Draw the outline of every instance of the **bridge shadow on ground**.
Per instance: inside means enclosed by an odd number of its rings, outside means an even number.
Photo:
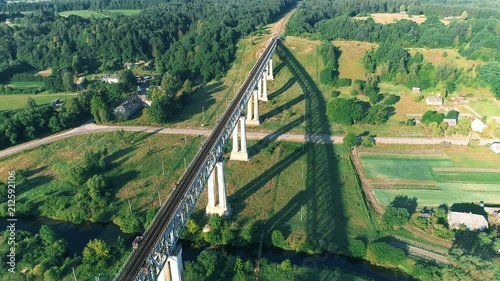
[[[282,105],[272,109],[272,110],[268,112],[261,115],[261,121],[264,122],[268,119],[284,111],[289,109],[295,105],[303,101],[304,97],[305,96],[301,95],[289,101]]]
[[[270,99],[272,99],[278,96],[286,91],[291,88],[296,81],[295,77],[292,77],[279,89],[274,92],[269,94],[268,97]]]
[[[264,149],[269,146],[269,144],[277,140],[278,137],[283,135],[285,134],[302,123],[303,123],[304,118],[305,117],[302,116],[298,117],[294,120],[286,125],[280,128],[271,134],[268,135],[264,138],[260,140],[249,149],[249,153],[251,156],[256,155],[262,151]]]
[[[280,224],[298,212],[303,204],[306,209],[305,221],[306,241],[310,248],[318,252],[329,251],[349,255],[349,243],[347,235],[347,227],[348,219],[345,214],[345,207],[343,201],[343,194],[335,151],[332,142],[323,139],[323,143],[315,142],[306,143],[304,151],[306,159],[307,170],[305,182],[305,190],[294,197],[287,206],[274,215],[267,223],[267,231],[272,231],[270,227]],[[305,105],[306,135],[331,135],[330,126],[326,112],[326,102],[316,84],[296,58],[282,43],[278,40],[277,54],[290,70],[305,94],[306,101]]]

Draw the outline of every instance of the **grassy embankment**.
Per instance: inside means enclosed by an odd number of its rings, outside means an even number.
[[[428,148],[432,153],[426,156],[423,152],[419,155],[409,148],[402,148],[395,154],[379,149],[373,152],[366,148],[361,154],[361,158],[366,175],[373,185],[375,194],[379,202],[383,205],[388,205],[397,195],[404,195],[417,198],[417,202],[420,207],[429,206],[435,207],[444,204],[450,206],[456,203],[463,203],[484,201],[489,204],[500,204],[500,192],[497,187],[500,182],[500,174],[498,168],[498,157],[483,147],[468,148],[464,147],[442,148],[437,146]]]

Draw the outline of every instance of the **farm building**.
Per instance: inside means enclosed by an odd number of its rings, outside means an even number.
[[[490,149],[495,153],[500,153],[500,142],[494,142],[493,144],[492,142]]]
[[[448,212],[448,221],[450,228],[455,229],[459,229],[461,225],[465,225],[469,230],[479,230],[481,231],[488,228],[488,222],[484,216],[470,213],[456,212]]]
[[[471,124],[471,126],[472,130],[477,132],[482,133],[485,128],[487,128],[487,124],[486,126],[480,119],[475,119]]]
[[[457,119],[443,119],[443,122],[447,123],[449,127],[453,127],[457,125]]]
[[[436,96],[430,96],[426,98],[426,104],[431,105],[442,105],[443,103],[443,99],[440,94]]]

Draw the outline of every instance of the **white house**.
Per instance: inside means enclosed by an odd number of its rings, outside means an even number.
[[[498,154],[499,152],[500,154],[500,142],[496,142],[492,143],[490,148],[493,152]]]
[[[470,213],[456,212],[448,212],[448,222],[451,229],[459,229],[461,225],[465,225],[469,230],[478,230],[482,231],[488,228],[488,223],[484,216]]]
[[[482,133],[485,128],[486,130],[487,126],[479,119],[475,119],[471,124],[471,126],[472,130],[477,132]]]
[[[436,96],[428,96],[426,99],[426,104],[431,105],[442,105],[443,103],[443,99],[440,94]]]

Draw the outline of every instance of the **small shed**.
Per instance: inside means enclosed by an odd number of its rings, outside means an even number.
[[[429,220],[431,217],[431,213],[420,213],[419,216],[420,220],[421,219]]]
[[[412,90],[413,93],[421,93],[421,88],[417,87],[413,87]]]
[[[55,99],[51,101],[51,104],[52,106],[56,106],[60,103],[60,99]]]
[[[496,142],[492,143],[490,148],[493,152],[498,154],[499,152],[500,154],[500,142]]]
[[[443,119],[443,122],[447,123],[449,127],[453,127],[457,125],[457,119]]]
[[[478,230],[482,231],[488,228],[488,223],[485,217],[481,215],[469,213],[459,212],[448,212],[448,221],[450,228],[455,229],[459,229],[461,225],[465,225],[469,230]]]
[[[443,99],[440,94],[436,96],[430,96],[426,98],[426,104],[431,105],[442,105],[443,103]]]
[[[472,130],[477,132],[482,133],[484,129],[488,128],[487,127],[487,125],[483,123],[480,119],[475,119],[471,124],[471,126]]]

